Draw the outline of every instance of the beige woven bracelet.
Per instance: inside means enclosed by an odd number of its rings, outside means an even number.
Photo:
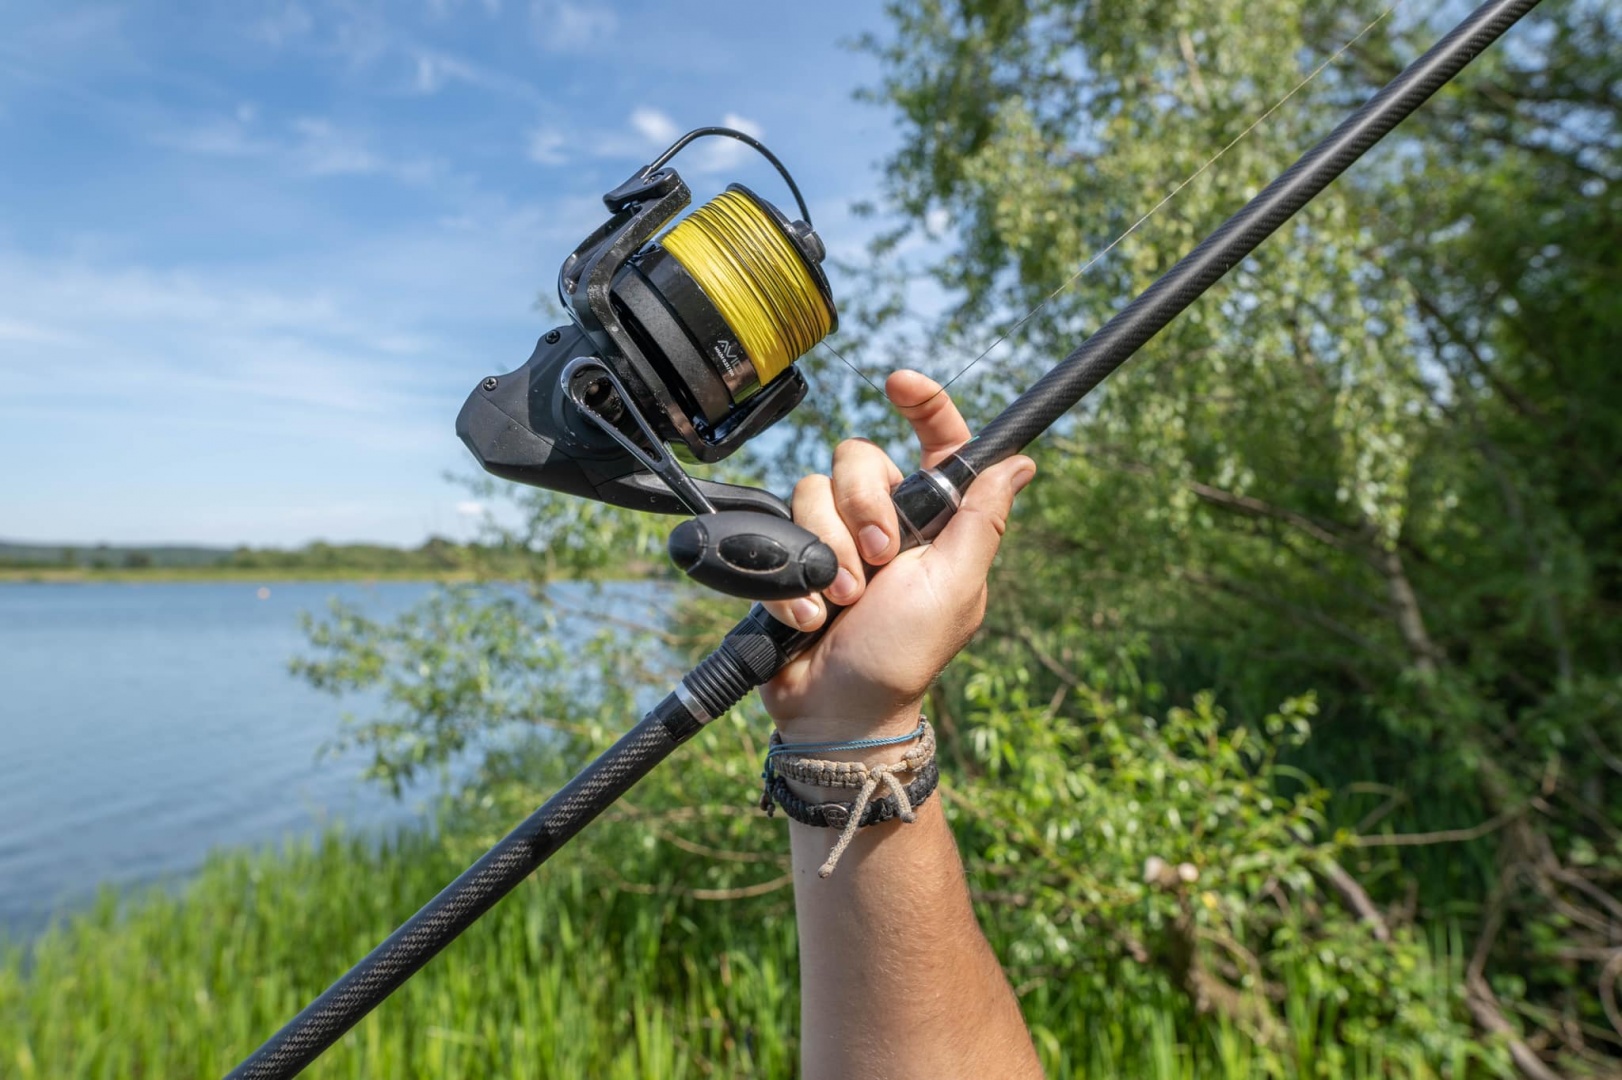
[[[879,821],[897,817],[908,824],[916,820],[915,801],[901,781],[901,775],[927,773],[931,783],[925,784],[916,802],[924,801],[934,788],[936,740],[932,726],[922,717],[915,733],[900,738],[809,745],[820,751],[869,749],[916,739],[916,743],[899,761],[872,765],[858,761],[840,761],[810,757],[788,751],[779,734],[773,734],[763,777],[766,783],[761,805],[769,812],[779,802],[790,816],[807,823],[843,826],[839,837],[818,875],[825,878],[830,876],[866,818],[875,817],[868,810],[881,784],[890,791],[886,802],[894,802],[894,812],[877,815]],[[854,802],[818,804],[815,815],[797,812],[782,783],[786,779],[815,787],[858,791]]]

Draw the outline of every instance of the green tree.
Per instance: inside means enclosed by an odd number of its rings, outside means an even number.
[[[1171,1072],[1275,1076],[1528,1074],[1614,1070],[1622,1027],[1615,996],[1622,901],[1618,597],[1622,395],[1618,391],[1617,15],[1602,4],[1574,0],[1519,28],[1382,153],[1318,201],[1155,342],[1037,450],[1043,467],[1007,545],[986,630],[933,693],[952,813],[987,920],[1055,1074]],[[868,95],[900,118],[883,204],[898,225],[878,239],[851,346],[865,368],[999,347],[952,388],[982,418],[1155,277],[1433,35],[1426,16],[1382,19],[1308,86],[1300,81],[1379,14],[1371,4],[1158,0],[1105,10],[1075,3],[932,0],[891,6],[891,31],[867,41],[884,74]],[[535,589],[448,593],[388,627],[341,610],[318,627],[303,673],[330,690],[381,690],[383,709],[346,730],[387,780],[495,745],[467,805],[505,822],[629,723],[647,687],[664,683],[738,615],[737,607],[678,593],[672,621],[566,648],[553,578],[652,557],[666,523],[540,492],[520,499],[525,519],[490,548],[529,567]],[[781,838],[746,811],[764,722],[743,709],[709,731],[567,854],[596,875],[685,904],[769,904],[781,881]],[[799,413],[775,457],[780,471],[816,460],[839,433],[886,434],[878,402],[836,363],[815,360],[835,390]],[[1196,173],[1176,197],[1079,278],[1075,270]],[[918,284],[949,299],[938,318],[906,320]],[[1266,109],[1288,97],[1262,124],[1210,163]]]
[[[988,648],[1007,666],[1040,650],[1144,642],[1143,697],[1185,700],[1203,685],[1246,712],[1314,686],[1329,722],[1299,760],[1348,793],[1377,781],[1391,806],[1341,799],[1337,815],[1439,836],[1363,838],[1357,865],[1389,902],[1416,888],[1417,918],[1466,926],[1472,946],[1462,1001],[1486,1033],[1512,1032],[1502,999],[1510,997],[1572,1068],[1608,1063],[1622,1024],[1615,1001],[1618,868],[1616,579],[1622,407],[1618,378],[1617,12],[1601,4],[1557,6],[1485,57],[1398,143],[1318,201],[1152,345],[1051,445],[1010,560]],[[922,270],[955,299],[937,330],[973,356],[991,327],[1006,327],[1019,356],[1054,357],[1150,280],[1434,33],[1432,26],[1378,27],[1068,289],[1018,321],[1099,251],[1363,26],[1372,10],[1297,3],[1193,4],[1168,0],[1108,13],[1068,3],[929,3],[894,7],[895,36],[867,42],[886,72],[876,95],[902,112],[902,147],[888,163],[889,196],[907,223],[880,243],[891,254],[903,233],[946,219],[961,242]],[[970,393],[993,405],[1029,376],[1026,362],[976,368]],[[1538,1056],[1522,1041],[1516,1063],[1538,1076]],[[1470,842],[1444,855],[1423,840]]]

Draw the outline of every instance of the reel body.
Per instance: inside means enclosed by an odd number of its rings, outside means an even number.
[[[557,287],[572,323],[546,332],[522,368],[485,379],[471,394],[457,419],[457,432],[485,469],[503,478],[637,510],[695,516],[671,537],[671,556],[693,579],[724,592],[753,599],[787,599],[825,588],[838,571],[831,549],[791,522],[785,502],[768,491],[690,477],[677,458],[719,462],[794,409],[808,389],[794,362],[838,325],[822,262],[824,250],[789,174],[770,152],[742,133],[708,127],[690,134],[604,197],[610,216],[563,262]],[[736,184],[661,236],[657,235],[692,199],[687,185],[666,163],[686,144],[706,134],[740,138],[766,155],[787,180],[805,218],[794,222],[753,192]]]

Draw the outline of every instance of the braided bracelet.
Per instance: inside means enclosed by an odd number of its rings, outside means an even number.
[[[828,878],[859,828],[898,818],[908,823],[916,820],[914,808],[928,799],[938,784],[939,774],[935,759],[935,739],[932,727],[922,717],[916,730],[906,735],[884,739],[866,739],[843,743],[785,744],[774,732],[763,772],[764,785],[760,806],[770,816],[779,805],[790,818],[810,826],[840,828],[842,833],[818,874]],[[918,743],[898,762],[875,765],[804,757],[796,751],[811,750],[825,752],[857,750],[914,741]],[[857,789],[856,798],[850,802],[810,803],[791,791],[789,780],[817,787]],[[897,776],[901,773],[916,774],[904,787]],[[872,798],[881,784],[891,793],[881,798]]]

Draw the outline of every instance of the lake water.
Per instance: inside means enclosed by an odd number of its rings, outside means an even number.
[[[403,611],[429,594],[429,584],[270,584],[265,596],[255,584],[0,584],[0,936],[25,936],[41,928],[53,914],[87,902],[103,882],[123,887],[179,878],[196,869],[215,846],[271,843],[317,832],[331,821],[369,829],[418,819],[436,792],[433,782],[419,785],[398,801],[360,778],[361,755],[318,760],[318,750],[338,732],[341,712],[365,712],[367,701],[319,693],[287,673],[288,658],[307,650],[299,621],[300,611],[321,612],[334,595],[381,619]]]

